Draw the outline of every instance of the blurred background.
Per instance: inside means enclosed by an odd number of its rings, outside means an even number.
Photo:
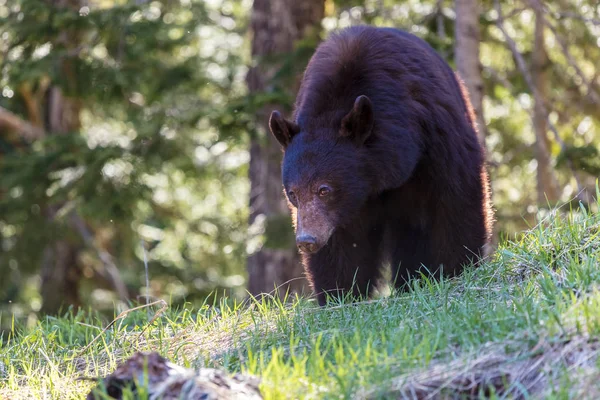
[[[9,329],[12,323],[31,324],[44,315],[63,313],[76,306],[113,315],[114,310],[144,301],[146,295],[167,300],[173,307],[188,302],[197,307],[210,295],[242,299],[249,293],[269,292],[276,286],[301,292],[307,289],[294,245],[291,221],[281,192],[279,147],[265,129],[269,112],[276,107],[289,115],[302,71],[318,43],[332,30],[363,23],[401,28],[424,38],[459,72],[468,87],[477,115],[481,139],[487,150],[497,222],[494,241],[517,236],[556,205],[571,202],[562,208],[589,206],[600,169],[600,6],[597,0],[481,0],[205,0],[134,1],[90,0],[0,0],[0,329]],[[146,287],[145,261],[150,285]]]

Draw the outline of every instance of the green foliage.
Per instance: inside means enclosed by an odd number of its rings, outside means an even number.
[[[212,290],[222,288],[242,290],[244,269],[247,174],[246,134],[249,119],[243,107],[230,108],[244,93],[242,52],[244,15],[240,6],[211,8],[201,1],[184,2],[112,3],[79,7],[55,7],[41,0],[21,0],[0,5],[0,11],[8,16],[0,21],[3,37],[1,86],[6,87],[0,105],[27,119],[32,116],[24,104],[33,97],[43,116],[50,102],[48,88],[60,88],[66,98],[79,104],[81,111],[81,130],[58,135],[52,133],[30,145],[0,137],[0,238],[4,252],[0,258],[0,273],[10,278],[0,281],[0,304],[21,303],[8,309],[20,315],[39,308],[39,299],[27,287],[35,282],[27,279],[39,272],[41,257],[47,245],[60,238],[82,243],[81,235],[68,224],[72,211],[83,217],[91,231],[104,234],[125,281],[136,294],[142,280],[143,262],[140,240],[147,244],[151,279],[158,295],[170,294],[172,302],[201,299]],[[93,248],[88,248],[82,259],[84,277],[84,301],[99,307],[112,307],[112,300],[100,300],[101,293],[95,291],[96,270],[104,268]],[[239,25],[225,27],[220,20],[234,17]],[[57,218],[47,219],[48,209],[58,210]],[[215,41],[228,44],[214,47]]]
[[[301,73],[319,40],[314,34],[297,43],[293,52],[250,61],[247,30],[250,2],[238,0],[205,1],[133,2],[106,0],[82,3],[70,0],[71,7],[52,6],[58,2],[35,0],[0,1],[0,106],[33,123],[32,99],[42,124],[47,130],[51,89],[58,88],[81,109],[81,127],[62,135],[50,134],[32,144],[15,134],[0,135],[0,310],[31,321],[40,306],[39,271],[44,249],[60,238],[85,249],[79,256],[84,278],[82,290],[84,304],[111,311],[115,298],[109,283],[99,278],[103,266],[96,249],[109,251],[133,297],[141,294],[145,245],[153,296],[169,297],[174,305],[187,301],[197,304],[212,290],[227,289],[234,296],[243,296],[247,241],[248,190],[247,173],[249,139],[271,140],[257,124],[257,111],[273,102],[290,109],[294,99],[287,90]],[[599,7],[587,0],[575,4],[545,2],[548,89],[546,105],[565,149],[549,131],[551,155],[565,202],[578,192],[571,168],[577,170],[580,183],[590,189],[599,175],[600,121],[597,102],[600,55]],[[499,236],[512,236],[546,213],[537,203],[535,143],[530,114],[534,98],[497,26],[493,0],[484,0],[481,9],[481,60],[485,94],[484,107],[488,133],[486,140]],[[334,29],[361,23],[403,28],[425,39],[454,67],[455,21],[453,2],[432,0],[382,1],[328,0],[321,39]],[[528,66],[531,62],[534,22],[532,10],[518,1],[500,1],[507,28]],[[247,96],[244,80],[249,64],[280,64],[266,91]],[[292,230],[287,216],[278,216],[265,224],[264,247],[279,248],[289,239]],[[73,212],[82,217],[96,241],[91,247],[68,222]],[[48,219],[48,212],[57,212],[56,219]],[[6,317],[0,329],[8,327]]]
[[[223,299],[196,307],[170,308],[149,326],[147,310],[132,312],[116,323],[80,356],[81,349],[98,334],[103,324],[93,313],[69,312],[59,318],[47,317],[31,328],[14,327],[0,347],[0,394],[9,397],[18,392],[40,397],[83,396],[94,383],[75,381],[78,376],[96,376],[112,372],[118,363],[137,351],[158,351],[176,363],[192,368],[215,367],[258,375],[262,379],[261,390],[266,399],[288,398],[291,392],[300,398],[355,398],[357,394],[369,394],[375,398],[401,397],[393,390],[413,382],[424,384],[412,387],[450,395],[469,382],[469,388],[484,393],[490,384],[497,393],[508,390],[523,396],[588,398],[580,392],[597,393],[599,383],[593,380],[598,363],[596,338],[600,332],[600,273],[597,266],[600,261],[600,214],[590,213],[583,207],[567,214],[551,213],[518,240],[502,243],[497,253],[478,268],[470,268],[458,279],[436,281],[423,277],[412,282],[408,291],[358,304],[348,304],[343,298],[324,309],[305,299],[252,299],[244,305]],[[540,372],[529,376],[522,371]]]
[[[590,145],[579,147],[567,147],[561,152],[557,158],[557,167],[564,167],[568,160],[571,160],[573,167],[580,171],[584,171],[595,176],[600,176],[600,152],[597,147]]]

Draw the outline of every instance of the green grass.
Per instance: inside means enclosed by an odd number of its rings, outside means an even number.
[[[207,366],[253,374],[262,378],[261,390],[265,398],[389,398],[438,396],[487,397],[600,398],[600,341],[600,215],[580,209],[561,215],[553,213],[517,241],[504,243],[480,268],[470,268],[457,279],[440,281],[423,278],[414,281],[409,291],[357,304],[335,304],[323,309],[304,299],[294,299],[286,303],[270,299],[233,305],[223,302],[194,309],[168,309],[149,327],[147,310],[134,311],[113,325],[82,355],[77,354],[100,333],[105,323],[83,312],[44,320],[32,329],[15,329],[0,347],[0,398],[83,398],[92,385],[87,381],[77,381],[76,377],[105,375],[113,370],[119,362],[139,350],[155,350],[179,365],[195,368]]]

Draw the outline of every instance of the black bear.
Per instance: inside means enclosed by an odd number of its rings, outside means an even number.
[[[282,179],[285,193],[290,204],[297,242],[309,280],[321,305],[325,305],[328,293],[336,295],[349,293],[362,298],[378,282],[384,265],[389,262],[398,288],[424,266],[431,273],[458,274],[466,262],[479,260],[490,238],[493,216],[483,150],[477,138],[474,115],[464,87],[447,63],[424,41],[413,35],[397,29],[359,26],[340,31],[321,43],[306,68],[297,97],[292,121],[287,120],[277,111],[272,112],[269,122],[271,132],[283,147]]]

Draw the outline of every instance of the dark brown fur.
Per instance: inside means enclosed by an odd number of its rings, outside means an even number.
[[[306,253],[303,258],[308,276],[321,304],[325,304],[325,292],[345,293],[351,288],[355,295],[364,295],[379,280],[382,264],[391,263],[398,287],[424,265],[434,274],[441,265],[446,276],[459,273],[465,263],[479,258],[490,238],[493,219],[483,150],[477,138],[474,116],[464,87],[447,64],[428,44],[411,34],[388,28],[354,27],[333,35],[319,46],[306,69],[297,98],[293,121],[285,121],[279,114],[272,116],[271,129],[284,148],[283,182],[293,207],[293,215],[301,226],[303,235],[315,241],[315,245],[301,246]]]

